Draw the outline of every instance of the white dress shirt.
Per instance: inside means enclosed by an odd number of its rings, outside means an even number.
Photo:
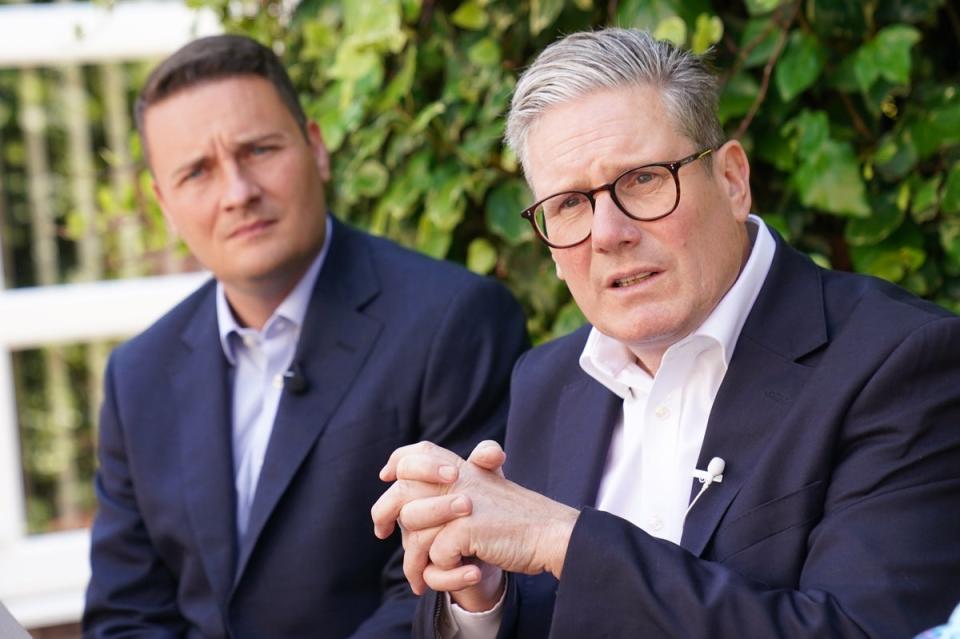
[[[261,330],[240,326],[229,305],[222,284],[217,283],[216,292],[218,326],[222,348],[231,367],[232,405],[232,447],[236,495],[236,525],[238,540],[242,540],[246,531],[250,512],[284,385],[284,373],[290,370],[313,288],[329,248],[332,232],[332,222],[328,216],[323,246],[303,277],[268,319]]]
[[[659,369],[653,377],[639,366],[634,355],[625,345],[593,328],[580,358],[580,365],[587,373],[623,400],[622,416],[613,433],[606,466],[599,489],[597,508],[623,517],[649,534],[679,544],[686,510],[688,506],[693,476],[711,410],[743,325],[763,284],[772,262],[775,246],[772,236],[759,218],[750,215],[748,223],[752,244],[750,255],[735,283],[704,322],[695,331],[669,347],[663,355]]]
[[[747,225],[752,245],[750,255],[734,284],[703,323],[696,330],[667,349],[653,377],[638,365],[635,356],[626,345],[592,328],[579,361],[584,371],[623,400],[623,412],[614,430],[598,494],[597,508],[624,518],[653,536],[679,544],[695,469],[712,406],[744,324],[769,271],[775,253],[775,243],[763,220],[750,214]],[[445,639],[482,639],[496,636],[502,615],[501,603],[492,610],[473,614],[452,603],[441,610],[441,636]]]

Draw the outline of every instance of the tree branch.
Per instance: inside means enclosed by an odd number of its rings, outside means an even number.
[[[769,88],[770,79],[776,63],[783,51],[791,27],[798,13],[802,0],[796,0],[793,6],[788,20],[780,26],[782,30],[776,46],[764,68],[763,77],[759,91],[747,114],[738,127],[733,139],[740,139],[745,133],[765,99]]]

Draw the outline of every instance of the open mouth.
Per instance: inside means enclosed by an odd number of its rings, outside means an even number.
[[[612,284],[612,288],[622,288],[631,286],[646,280],[656,275],[656,272],[645,272],[634,275],[614,280]]]

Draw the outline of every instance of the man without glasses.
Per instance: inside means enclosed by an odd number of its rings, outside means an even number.
[[[429,587],[450,596],[425,596],[418,618],[419,636],[469,637],[906,637],[943,620],[960,594],[960,319],[883,281],[820,269],[750,213],[749,163],[740,142],[725,139],[716,117],[717,81],[701,59],[639,31],[611,29],[568,36],[546,49],[518,81],[506,131],[537,201],[523,212],[550,250],[558,272],[591,325],[522,356],[513,375],[505,455],[496,444],[479,445],[467,460],[434,444],[400,447],[380,474],[393,484],[372,508],[376,533],[385,537],[398,521],[403,525],[406,575],[418,593]]]
[[[519,307],[502,286],[356,231],[327,213],[324,188],[331,172],[318,125],[307,121],[285,70],[270,50],[242,36],[217,36],[190,43],[153,70],[138,102],[137,121],[165,219],[215,277],[142,334],[114,351],[106,375],[96,486],[100,507],[92,532],[92,575],[84,618],[85,637],[408,637],[415,602],[402,576],[398,537],[384,546],[369,534],[368,508],[381,490],[375,470],[396,446],[428,439],[463,453],[484,437],[501,436],[511,365],[527,343]]]

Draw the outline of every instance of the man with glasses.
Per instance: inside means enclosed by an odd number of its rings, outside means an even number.
[[[960,588],[960,319],[883,281],[822,269],[790,247],[750,211],[749,164],[740,142],[725,140],[716,117],[717,81],[701,59],[639,31],[612,29],[569,36],[546,49],[518,81],[507,124],[507,140],[517,153],[537,202],[522,212],[549,248],[558,272],[591,325],[522,356],[514,373],[505,453],[493,443],[479,445],[466,460],[429,443],[397,449],[380,475],[393,484],[372,509],[376,533],[385,537],[398,521],[404,533],[405,573],[417,593],[428,587],[450,594],[424,597],[418,622],[421,636],[468,637],[905,637],[946,618]]]

